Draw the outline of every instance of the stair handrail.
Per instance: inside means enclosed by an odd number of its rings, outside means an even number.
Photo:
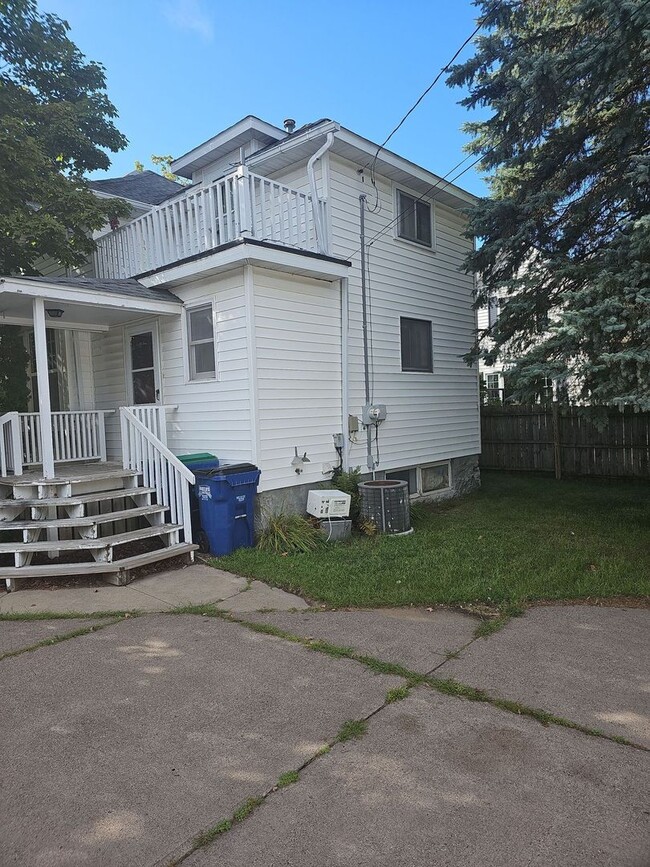
[[[22,442],[19,417],[17,410],[3,414],[0,418],[0,475],[7,476],[9,468],[13,471],[13,475],[20,476],[23,472],[23,465]],[[9,425],[9,450],[7,447],[6,426]]]
[[[192,542],[189,486],[195,484],[195,476],[169,449],[159,438],[142,423],[128,407],[120,407],[120,416],[123,462],[124,469],[137,470],[143,477],[143,484],[148,487],[155,487],[159,504],[164,506],[170,510],[172,523],[183,525],[185,542]]]

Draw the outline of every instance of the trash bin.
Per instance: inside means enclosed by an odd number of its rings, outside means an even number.
[[[218,556],[230,554],[233,550],[243,547],[252,547],[254,543],[254,508],[260,471],[254,464],[233,464],[207,470],[194,470],[196,478],[196,495],[198,499],[201,531],[198,538],[201,547],[207,546],[209,552]]]
[[[196,489],[196,485],[190,486],[190,514],[192,529],[192,535],[195,542],[199,544],[200,550],[204,553],[208,553],[209,549],[207,539],[201,529],[199,502]],[[199,471],[206,471],[218,468],[220,464],[219,459],[211,453],[204,452],[181,455],[177,457],[183,464],[195,474]]]

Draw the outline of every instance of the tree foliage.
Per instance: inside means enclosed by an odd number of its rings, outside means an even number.
[[[160,169],[160,173],[167,179],[183,185],[190,185],[191,181],[174,173],[171,169],[171,164],[174,160],[174,157],[170,155],[157,155],[153,154],[151,157],[151,163],[158,169]],[[145,169],[144,163],[136,159],[135,164],[135,170],[142,173]]]
[[[0,325],[0,414],[12,411],[26,411],[30,392],[28,384],[27,371],[28,354],[24,345],[21,327],[6,325]]]
[[[470,151],[482,156],[481,167],[490,174],[491,197],[481,200],[470,214],[470,231],[483,242],[469,258],[468,266],[480,276],[477,304],[486,305],[490,296],[501,296],[500,317],[489,333],[493,344],[476,348],[471,357],[481,354],[492,364],[497,358],[510,363],[520,397],[534,392],[541,377],[570,378],[590,402],[618,402],[650,407],[650,233],[649,198],[650,160],[648,82],[649,65],[650,2],[646,0],[475,0],[484,23],[472,59],[453,68],[447,83],[466,86],[470,95],[461,102],[469,108],[488,107],[492,112],[486,121],[466,124],[473,136]]]
[[[126,146],[126,140],[112,122],[118,112],[106,96],[104,67],[97,63],[88,61],[68,37],[69,25],[54,15],[39,12],[33,0],[0,0],[0,112],[3,118],[0,133],[0,273],[35,273],[40,256],[52,256],[66,266],[80,265],[95,248],[88,231],[101,228],[110,218],[128,213],[124,204],[98,198],[91,191],[83,177],[89,171],[108,168],[110,161],[106,151],[116,152]]]

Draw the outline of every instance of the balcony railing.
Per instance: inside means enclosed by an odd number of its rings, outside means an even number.
[[[243,167],[232,174],[205,186],[190,189],[185,193],[157,207],[115,231],[98,239],[95,260],[96,275],[110,279],[126,279],[207,252],[242,237],[251,237],[302,250],[325,253],[324,239],[318,239],[311,196],[272,180],[251,173]],[[325,205],[318,201],[315,206],[322,209]]]

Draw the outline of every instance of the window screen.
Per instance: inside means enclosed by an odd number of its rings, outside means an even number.
[[[403,371],[420,372],[432,372],[433,368],[432,345],[432,335],[431,322],[427,320],[421,320],[401,317],[400,322],[401,356],[401,366]]]
[[[398,236],[405,239],[427,246],[432,247],[432,216],[430,203],[418,199],[398,190],[397,195],[398,223]]]
[[[196,380],[213,378],[216,372],[213,317],[212,304],[188,310],[188,339],[189,345],[190,379]]]

